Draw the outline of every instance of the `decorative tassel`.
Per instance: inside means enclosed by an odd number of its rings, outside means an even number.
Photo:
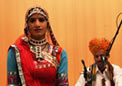
[[[96,81],[96,64],[93,64],[92,69],[92,81]]]

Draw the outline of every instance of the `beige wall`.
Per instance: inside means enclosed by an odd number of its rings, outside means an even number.
[[[49,14],[51,24],[55,35],[61,46],[67,51],[68,57],[68,66],[69,80],[70,86],[74,86],[80,74],[80,73],[83,69],[82,62],[81,64],[81,59],[84,59],[87,66],[94,62],[91,54],[88,49],[88,41],[95,37],[105,37],[109,39],[110,40],[112,39],[117,29],[116,24],[116,18],[119,13],[122,12],[122,0],[1,0],[0,3],[0,41],[1,39],[0,46],[0,86],[5,86],[6,82],[6,70],[7,50],[10,44],[12,44],[17,37],[21,34],[23,33],[24,23],[24,16],[27,9],[33,6],[38,5],[39,5],[47,10]],[[112,48],[110,61],[115,64],[120,65],[118,66],[122,67],[121,61],[122,57],[121,51],[122,45],[122,26],[118,35]],[[119,19],[118,24],[122,18],[120,15]]]

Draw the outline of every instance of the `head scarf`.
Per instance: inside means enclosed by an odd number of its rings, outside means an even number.
[[[102,38],[99,39],[97,38],[94,39],[89,42],[89,49],[93,55],[96,55],[97,52],[101,52],[102,51],[105,55],[107,51],[107,49],[108,49],[110,45],[110,41],[106,40],[108,39]]]
[[[46,37],[46,41],[51,44],[59,46],[57,45],[59,45],[55,38],[54,34],[53,34],[51,26],[49,22],[49,17],[47,12],[43,9],[39,7],[32,7],[34,8],[30,8],[27,12],[25,18],[25,26],[24,31],[26,36],[28,36],[28,26],[27,28],[28,24],[27,26],[29,18],[34,14],[40,14],[45,17],[45,18],[47,22],[47,26],[49,29],[50,30],[46,32],[46,36],[44,37]]]

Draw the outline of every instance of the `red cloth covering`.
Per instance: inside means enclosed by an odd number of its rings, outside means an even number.
[[[26,86],[55,86],[56,82],[56,71],[55,67],[50,66],[52,67],[50,67],[37,69],[35,66],[34,62],[34,58],[35,58],[32,52],[31,52],[29,47],[27,43],[22,40],[21,41],[21,37],[13,44],[16,45],[18,47],[20,54],[21,61],[22,65],[22,68],[26,84]],[[48,64],[50,63],[46,61],[42,63],[38,63],[41,64]]]

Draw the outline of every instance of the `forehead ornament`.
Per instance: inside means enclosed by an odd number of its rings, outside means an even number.
[[[46,17],[46,16],[43,11],[40,11],[42,10],[38,8],[34,8],[30,13],[28,16],[28,18],[34,14],[35,14],[38,13],[36,14],[41,14]]]

